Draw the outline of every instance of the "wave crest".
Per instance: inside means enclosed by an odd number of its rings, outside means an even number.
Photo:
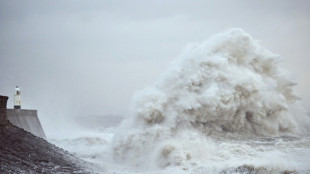
[[[194,45],[184,55],[181,60],[152,87],[139,93],[135,98],[135,105],[133,115],[121,128],[115,139],[114,144],[116,157],[125,156],[130,153],[139,156],[152,153],[152,150],[157,149],[167,142],[167,138],[180,140],[180,134],[183,138],[184,132],[198,132],[197,136],[214,135],[225,133],[238,133],[250,135],[275,136],[286,134],[297,134],[306,133],[300,123],[301,119],[309,125],[309,118],[300,113],[296,115],[293,111],[298,98],[293,91],[293,87],[296,83],[287,72],[280,67],[281,57],[263,48],[245,32],[240,29],[232,29],[225,33],[216,35],[206,42]],[[156,156],[161,159],[167,157],[171,161],[171,154],[177,154],[177,148],[168,144]],[[183,151],[181,155],[187,161],[192,154]],[[166,163],[159,166],[167,166]]]

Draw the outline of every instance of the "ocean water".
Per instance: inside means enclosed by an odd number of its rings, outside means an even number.
[[[197,139],[196,135],[183,141],[175,142],[175,146],[191,149],[194,157],[188,157],[178,149],[171,147],[166,150],[166,156],[172,155],[168,161],[163,157],[153,161],[150,160],[143,162],[150,163],[144,166],[124,164],[115,160],[113,152],[113,137],[118,127],[102,127],[92,131],[87,131],[81,132],[75,137],[52,139],[48,140],[78,157],[93,164],[91,167],[96,173],[107,173],[122,174],[145,173],[155,174],[164,173],[195,173],[199,174],[214,173],[236,173],[259,173],[263,174],[268,173],[282,173],[286,172],[297,173],[310,173],[310,135],[298,136],[262,137],[256,137],[234,136],[227,137],[223,136],[217,137],[201,137]],[[182,161],[184,157],[185,155],[186,161]]]
[[[147,89],[142,90],[134,96],[131,109],[125,119],[118,119],[111,117],[102,119],[94,118],[96,124],[68,138],[51,139],[50,141],[83,159],[93,164],[94,171],[104,173],[267,173],[310,173],[310,118],[298,103],[298,97],[294,92],[295,80],[289,72],[281,67],[282,58],[261,46],[259,42],[240,29],[232,29],[224,33],[218,34],[204,42],[193,44],[171,66],[154,85]],[[105,119],[101,125],[97,123]],[[112,124],[111,120],[118,120]]]

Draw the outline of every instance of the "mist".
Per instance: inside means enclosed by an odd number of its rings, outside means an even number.
[[[37,109],[39,117],[47,136],[56,136],[68,133],[79,127],[69,126],[75,118],[96,115],[126,116],[133,96],[137,91],[152,85],[170,65],[175,59],[179,57],[190,44],[202,41],[217,33],[235,27],[242,28],[253,37],[260,39],[260,44],[285,58],[283,65],[296,75],[297,81],[296,91],[302,99],[303,104],[309,111],[310,95],[309,91],[310,85],[309,76],[310,36],[310,5],[308,1],[261,1],[257,2],[239,1],[219,1],[213,2],[197,1],[191,2],[183,1],[49,1],[11,1],[0,0],[0,7],[0,85],[1,94],[10,96],[8,107],[13,107],[13,98],[14,88],[17,84],[21,88],[22,98],[22,108],[29,109]],[[55,128],[63,131],[54,131]]]

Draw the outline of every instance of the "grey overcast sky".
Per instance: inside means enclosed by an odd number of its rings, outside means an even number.
[[[19,85],[22,91],[22,108],[37,109],[41,120],[44,127],[59,118],[81,115],[86,116],[93,114],[110,114],[125,115],[132,96],[135,91],[152,85],[166,69],[172,61],[177,59],[188,43],[203,41],[214,34],[236,27],[242,28],[256,39],[260,40],[264,47],[282,56],[285,60],[283,66],[296,74],[299,85],[295,88],[303,99],[303,104],[308,108],[310,101],[310,81],[308,76],[310,72],[310,0],[258,0],[254,1],[242,0],[218,0],[214,1],[200,0],[158,0],[154,1],[142,0],[123,1],[115,0],[23,0],[0,0],[0,89],[1,95],[8,95],[10,99],[8,105],[13,106],[14,86]]]

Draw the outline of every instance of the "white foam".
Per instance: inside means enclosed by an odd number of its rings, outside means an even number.
[[[186,171],[191,170],[193,165],[197,169],[206,162],[216,166],[223,160],[230,161],[233,155],[252,154],[251,147],[243,144],[240,148],[234,145],[233,150],[227,149],[228,155],[218,147],[230,148],[222,144],[215,143],[212,138],[226,137],[246,137],[265,136],[302,135],[308,132],[307,128],[310,124],[309,119],[298,107],[297,98],[292,87],[296,84],[292,76],[280,67],[281,57],[261,47],[259,43],[241,29],[233,29],[215,36],[209,40],[195,45],[188,49],[182,58],[152,87],[137,94],[134,100],[133,112],[128,120],[124,122],[114,137],[112,145],[115,161],[141,168],[168,168],[176,166]],[[239,159],[240,165],[251,158]],[[230,166],[229,161],[225,165]],[[233,163],[234,167],[239,164]],[[209,171],[214,170],[207,167]]]

